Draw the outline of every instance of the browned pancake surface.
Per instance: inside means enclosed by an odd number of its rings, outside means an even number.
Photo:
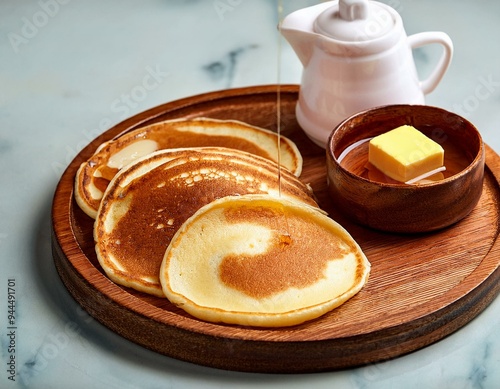
[[[277,166],[270,161],[233,150],[227,155],[192,149],[192,153],[157,166],[122,186],[127,179],[129,170],[132,173],[141,169],[142,164],[138,163],[121,172],[112,182],[105,195],[95,223],[95,235],[97,252],[102,266],[116,282],[153,294],[162,295],[158,274],[164,254],[172,238],[180,226],[201,207],[219,198],[237,195],[278,193]],[[309,188],[287,171],[282,177],[281,190],[284,197],[316,206]],[[122,206],[127,209],[122,216],[118,210]],[[149,158],[154,161],[159,155],[154,155]],[[112,228],[105,229],[111,220]]]
[[[224,213],[228,223],[238,223],[247,222],[259,225],[269,225],[276,233],[274,237],[275,244],[270,246],[270,250],[260,255],[227,255],[220,264],[220,276],[222,281],[229,286],[258,299],[266,298],[291,288],[303,289],[315,283],[324,278],[326,267],[333,258],[339,258],[357,250],[351,242],[345,243],[339,240],[331,240],[331,233],[318,224],[306,223],[301,219],[295,218],[287,214],[285,210],[278,212],[272,208],[259,207],[255,208],[241,208],[227,208]]]

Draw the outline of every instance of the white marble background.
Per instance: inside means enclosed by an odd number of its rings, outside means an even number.
[[[148,0],[144,1],[48,0],[3,0],[0,4],[0,330],[0,388],[279,388],[460,388],[500,388],[500,299],[496,299],[481,315],[456,333],[437,343],[407,356],[357,369],[320,374],[298,375],[269,375],[236,373],[196,366],[158,355],[123,339],[98,323],[79,308],[63,286],[54,268],[50,245],[50,208],[54,189],[64,168],[79,150],[100,133],[129,116],[162,103],[199,93],[235,87],[277,83],[277,0]],[[455,54],[452,66],[437,90],[428,97],[427,102],[460,113],[476,124],[488,144],[500,153],[500,43],[500,2],[489,0],[468,1],[462,0],[388,0],[402,15],[408,34],[430,30],[446,31],[455,42]],[[7,288],[10,279],[15,279],[16,313],[16,382],[9,380],[8,368],[9,352]],[[301,66],[288,44],[282,42],[282,83],[300,83]],[[430,47],[414,52],[422,77],[431,69],[438,51]],[[285,14],[318,2],[311,0],[284,0]],[[148,74],[156,81],[144,87],[144,79]]]

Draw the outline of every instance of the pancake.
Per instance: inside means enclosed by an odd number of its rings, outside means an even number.
[[[98,260],[108,277],[116,283],[157,296],[164,297],[158,276],[164,253],[178,228],[201,207],[219,198],[231,195],[260,194],[280,195],[277,164],[266,159],[233,149],[215,148],[193,148],[159,151],[142,158],[124,168],[113,178],[104,194],[94,225],[94,236]],[[283,169],[281,173],[281,197],[318,207],[310,188],[291,173]]]
[[[370,270],[370,264],[358,245],[345,229],[315,208],[299,203],[264,195],[248,195],[237,197],[230,196],[215,201],[203,207],[187,220],[178,230],[165,254],[160,271],[160,278],[164,293],[169,300],[193,316],[204,321],[263,327],[278,327],[295,325],[314,319],[339,306],[355,295],[367,282]]]
[[[75,197],[78,205],[90,217],[95,218],[100,201],[107,186],[116,173],[130,162],[157,150],[192,147],[204,147],[211,146],[232,148],[248,152],[278,163],[278,137],[276,133],[235,120],[220,120],[205,118],[197,119],[179,119],[160,122],[133,130],[100,145],[95,154],[80,166],[75,179]],[[280,136],[280,165],[298,177],[302,170],[302,157],[296,145],[286,137]]]

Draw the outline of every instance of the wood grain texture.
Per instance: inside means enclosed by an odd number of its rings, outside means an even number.
[[[357,366],[385,360],[409,353],[437,341],[459,329],[475,317],[496,297],[500,290],[500,244],[498,240],[500,200],[500,158],[486,146],[486,166],[483,192],[477,207],[464,219],[449,228],[428,234],[402,235],[377,232],[352,223],[340,214],[328,195],[326,184],[325,151],[308,140],[296,122],[294,113],[298,92],[298,85],[281,86],[282,133],[296,142],[304,157],[303,181],[311,184],[322,208],[346,228],[362,247],[372,265],[370,280],[361,292],[342,306],[318,319],[291,328],[261,329],[202,322],[190,316],[164,299],[146,295],[114,284],[105,276],[96,259],[92,234],[92,220],[79,209],[73,198],[73,180],[79,165],[89,157],[100,143],[139,126],[173,118],[202,116],[223,119],[236,119],[276,131],[276,86],[271,85],[215,92],[191,97],[161,105],[125,120],[100,136],[80,152],[62,175],[54,196],[52,214],[52,242],[54,262],[62,280],[73,297],[95,318],[120,335],[147,348],[178,359],[222,369],[253,372],[298,373],[326,371]]]

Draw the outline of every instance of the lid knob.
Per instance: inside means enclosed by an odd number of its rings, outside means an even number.
[[[313,27],[314,32],[324,36],[345,42],[365,42],[379,38],[390,33],[395,25],[395,19],[392,15],[392,9],[384,4],[376,1],[366,0],[339,0],[337,1],[332,1],[332,6],[327,8],[316,17]]]
[[[360,20],[368,18],[369,9],[368,0],[339,0],[339,11],[341,19],[349,21]]]

